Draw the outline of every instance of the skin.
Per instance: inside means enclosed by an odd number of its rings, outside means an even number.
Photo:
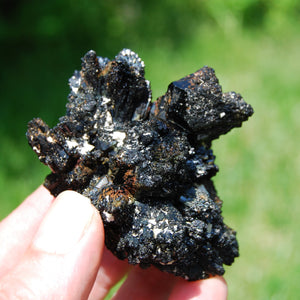
[[[160,271],[154,268],[143,270],[137,266],[133,267],[113,256],[104,246],[104,229],[99,213],[90,203],[89,199],[73,191],[65,191],[55,198],[50,194],[48,190],[41,186],[26,199],[22,204],[0,223],[0,300],[9,299],[46,299],[68,299],[73,300],[82,299],[97,300],[104,299],[111,288],[128,273],[127,279],[114,296],[113,300],[128,299],[137,300],[158,299],[182,300],[193,299],[227,299],[227,285],[222,277],[213,277],[208,279],[191,282]]]

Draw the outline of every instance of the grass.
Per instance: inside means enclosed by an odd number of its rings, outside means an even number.
[[[298,232],[300,227],[299,182],[300,175],[299,132],[300,127],[299,76],[300,62],[299,58],[300,40],[298,36],[287,34],[279,38],[257,33],[238,32],[229,35],[221,31],[202,27],[195,35],[195,39],[176,50],[170,50],[167,44],[153,49],[135,49],[146,62],[146,76],[151,82],[155,98],[164,93],[169,83],[186,75],[205,65],[214,67],[224,91],[234,90],[241,93],[247,102],[254,106],[255,114],[241,129],[236,129],[213,143],[213,147],[220,170],[214,180],[220,197],[224,201],[223,208],[225,222],[237,230],[240,247],[240,256],[232,266],[226,268],[225,278],[229,286],[229,299],[296,299],[300,293],[300,286],[298,280],[300,273],[300,241]],[[68,69],[57,73],[51,65],[51,61],[44,67],[49,69],[46,80],[38,74],[39,67],[31,71],[28,69],[34,56],[29,56],[27,61],[22,60],[21,70],[27,69],[34,76],[26,79],[15,93],[10,93],[14,86],[13,76],[17,70],[12,70],[7,75],[1,93],[1,98],[9,102],[5,104],[6,112],[1,114],[1,120],[0,177],[0,219],[4,217],[21,202],[23,198],[42,182],[48,171],[46,167],[42,166],[27,145],[24,135],[27,121],[38,115],[44,118],[52,125],[64,112],[64,101],[68,93],[66,82],[74,68],[79,68],[79,57],[75,66],[65,62],[63,68]],[[29,109],[22,111],[22,105],[18,108],[14,106],[14,101],[23,95],[25,100],[34,97],[42,100],[33,102]],[[13,128],[6,131],[5,124],[10,124]]]

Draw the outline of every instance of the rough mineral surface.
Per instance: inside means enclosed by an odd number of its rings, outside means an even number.
[[[144,78],[144,64],[135,52],[125,48],[112,61],[106,58],[98,57],[94,51],[90,51],[82,58],[82,71],[76,71],[69,81],[71,90],[68,101],[66,115],[60,118],[58,125],[50,129],[43,120],[37,118],[29,122],[27,136],[30,145],[42,162],[50,167],[53,172],[45,179],[45,185],[54,196],[67,189],[74,190],[90,198],[93,204],[99,211],[103,219],[106,233],[106,246],[120,259],[128,259],[129,264],[138,264],[144,268],[154,265],[161,270],[192,280],[202,279],[212,275],[224,273],[223,264],[230,265],[238,255],[238,245],[234,231],[223,223],[221,212],[222,203],[211,179],[218,171],[211,148],[211,141],[235,127],[239,127],[254,111],[236,92],[223,93],[213,69],[209,67],[204,67],[192,74],[170,84],[166,93],[155,102],[151,103],[150,83]]]

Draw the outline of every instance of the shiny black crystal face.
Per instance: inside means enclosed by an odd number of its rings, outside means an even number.
[[[253,112],[251,106],[246,103],[239,94],[233,92],[223,93],[213,69],[206,66],[190,75],[170,84],[166,93],[155,102],[151,103],[150,83],[144,78],[144,64],[135,52],[125,48],[112,61],[106,58],[98,57],[94,51],[90,51],[82,58],[82,71],[76,71],[69,81],[71,90],[65,116],[61,117],[56,127],[50,128],[40,119],[34,119],[28,123],[27,137],[30,145],[42,162],[50,167],[53,172],[45,179],[45,185],[55,196],[64,190],[71,189],[89,197],[102,216],[106,235],[106,246],[119,258],[145,268],[153,265],[160,269],[190,280],[195,280],[218,274],[224,274],[223,264],[230,265],[238,255],[238,244],[233,230],[224,224],[221,212],[222,202],[218,197],[211,178],[217,173],[218,168],[214,163],[215,158],[211,149],[211,141],[235,127],[239,127]]]

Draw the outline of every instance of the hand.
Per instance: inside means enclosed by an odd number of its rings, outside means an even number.
[[[125,261],[121,261],[114,257],[104,246],[104,229],[99,213],[90,203],[88,199],[75,192],[69,191],[63,192],[56,199],[42,186],[31,195],[13,212],[0,223],[0,300],[9,299],[48,299],[68,299],[72,300],[83,299],[104,299],[109,290],[128,272],[127,278],[122,286],[117,292],[113,299],[130,299],[134,300],[161,299],[181,300],[194,299],[226,299],[227,291],[226,283],[222,277],[214,277],[209,279],[189,282],[153,268],[143,270],[138,267],[130,267]]]

